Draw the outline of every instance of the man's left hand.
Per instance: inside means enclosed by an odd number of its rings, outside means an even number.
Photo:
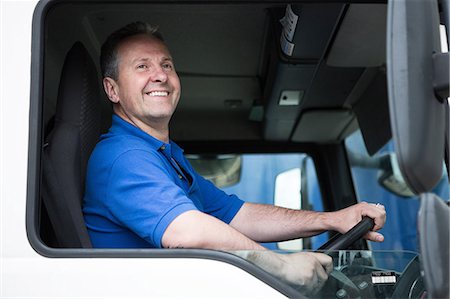
[[[345,233],[362,220],[363,216],[367,216],[373,219],[375,224],[372,230],[365,235],[365,239],[372,241],[379,242],[384,241],[384,236],[380,233],[376,232],[383,227],[386,221],[386,214],[385,207],[380,204],[373,204],[365,202],[362,202],[336,212],[332,212],[333,216],[333,225],[336,231],[341,233]]]

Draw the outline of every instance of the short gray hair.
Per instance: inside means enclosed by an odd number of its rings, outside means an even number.
[[[163,37],[159,31],[157,26],[154,26],[147,23],[138,21],[129,24],[117,30],[110,35],[108,37],[104,43],[101,48],[100,63],[102,73],[103,77],[109,77],[115,80],[119,79],[118,78],[118,46],[126,39],[135,35],[144,34],[158,39],[164,41]]]

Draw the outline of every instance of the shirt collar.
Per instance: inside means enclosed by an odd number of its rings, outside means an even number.
[[[178,157],[179,155],[183,155],[184,150],[171,140],[170,139],[168,145],[145,132],[139,128],[128,122],[123,119],[117,115],[113,113],[112,120],[112,125],[110,129],[109,133],[116,135],[132,135],[143,139],[149,143],[151,147],[156,150],[160,150],[166,155]]]

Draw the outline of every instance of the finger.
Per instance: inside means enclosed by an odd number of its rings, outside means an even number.
[[[317,260],[316,264],[315,265],[315,271],[317,278],[317,287],[319,287],[320,288],[325,282],[328,278],[328,275],[325,269],[321,263]]]
[[[315,253],[315,256],[327,274],[329,274],[333,269],[333,267],[332,258],[328,255],[321,253]]]
[[[308,279],[308,284],[307,282],[304,286],[308,291],[306,292],[310,295],[314,295],[319,290],[320,290],[325,283],[328,278],[328,275],[322,265],[316,257],[317,256],[313,255],[310,258],[313,267],[310,279]]]
[[[376,242],[382,242],[384,241],[384,237],[381,233],[370,231],[372,232],[368,232],[364,237],[365,239]]]
[[[384,225],[386,221],[386,211],[384,206],[380,204],[369,204],[364,207],[363,205],[362,216],[368,216],[373,219],[375,224],[373,229],[371,230],[376,231],[382,228]]]
[[[384,205],[381,203],[371,203],[369,204],[379,208],[384,208]]]
[[[373,231],[377,231],[381,229],[384,225],[386,221],[386,211],[383,209],[381,212],[381,214],[379,216],[374,218],[375,225],[374,226]]]
[[[327,274],[330,274],[333,270],[334,266],[333,265],[332,259],[331,262],[324,265],[325,264],[322,264],[324,267]]]

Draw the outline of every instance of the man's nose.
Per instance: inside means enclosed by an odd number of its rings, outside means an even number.
[[[168,77],[166,72],[165,71],[161,66],[158,66],[154,68],[150,78],[152,82],[166,82]]]

